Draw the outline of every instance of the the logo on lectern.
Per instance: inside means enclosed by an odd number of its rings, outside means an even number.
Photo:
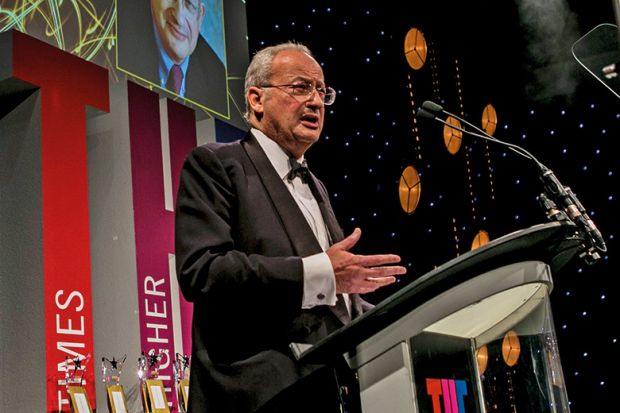
[[[427,378],[426,381],[427,389],[427,393],[432,399],[433,413],[465,413],[465,405],[464,398],[468,393],[466,380]]]

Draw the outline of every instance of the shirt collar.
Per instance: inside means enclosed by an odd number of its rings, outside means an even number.
[[[259,144],[274,167],[279,176],[283,179],[285,179],[291,168],[289,162],[290,157],[278,143],[268,137],[261,131],[255,128],[251,128],[251,131],[256,138]],[[301,158],[297,159],[300,164],[304,159],[303,154]]]

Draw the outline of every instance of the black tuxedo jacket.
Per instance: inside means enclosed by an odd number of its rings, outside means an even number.
[[[181,289],[186,299],[193,303],[193,345],[190,380],[190,411],[211,413],[252,412],[281,391],[321,367],[297,362],[288,347],[290,342],[315,343],[344,324],[332,307],[321,306],[302,311],[303,278],[302,257],[321,252],[321,247],[282,179],[278,175],[253,135],[249,132],[245,139],[227,144],[209,144],[195,148],[188,156],[183,167],[176,205],[175,240],[177,273]],[[343,233],[335,218],[324,185],[312,175],[316,188],[315,194],[332,239],[336,241],[343,239]],[[353,316],[372,307],[357,295],[351,295]]]

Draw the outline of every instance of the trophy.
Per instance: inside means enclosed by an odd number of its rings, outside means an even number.
[[[187,412],[189,387],[189,372],[190,356],[177,353],[173,364],[175,384],[177,388],[177,396],[179,403],[179,408],[182,413]]]
[[[72,411],[80,413],[92,413],[92,411],[85,386],[86,383],[84,378],[87,364],[91,357],[89,353],[86,357],[77,355],[75,358],[65,357],[64,365],[65,369],[65,387],[71,401]]]
[[[102,371],[102,381],[107,385],[120,385],[120,378],[124,362],[127,356],[125,354],[122,359],[116,360],[113,356],[111,360],[103,356],[101,365]]]
[[[127,413],[127,407],[126,400],[122,386],[120,383],[120,378],[123,366],[127,356],[125,354],[122,359],[118,360],[114,357],[110,359],[103,356],[101,362],[102,380],[106,387],[108,397],[107,401],[109,411],[113,413]]]
[[[138,369],[137,374],[140,384],[142,384],[146,379],[147,369],[148,371],[146,357],[143,351],[140,356],[138,358]]]
[[[86,365],[92,356],[89,353],[86,357],[82,357],[78,356],[72,359],[67,356],[66,355],[64,364],[65,370],[65,384],[67,388],[72,385],[82,386],[85,384],[84,379]],[[73,364],[73,367],[70,365]]]
[[[159,367],[163,356],[168,354],[167,350],[160,349],[158,353],[152,349],[147,353],[142,352],[138,359],[138,371],[137,373],[140,384],[143,407],[145,413],[170,413],[164,387],[162,380],[158,379],[159,373]]]

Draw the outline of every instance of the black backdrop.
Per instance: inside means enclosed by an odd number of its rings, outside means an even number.
[[[447,109],[479,125],[482,108],[491,102],[498,112],[497,138],[524,147],[555,172],[561,182],[575,192],[605,237],[609,251],[594,267],[577,260],[556,276],[552,302],[560,352],[572,412],[589,412],[614,406],[618,364],[618,292],[611,284],[618,271],[615,235],[617,231],[617,163],[611,149],[620,132],[620,101],[577,65],[570,53],[570,45],[599,23],[614,23],[612,1],[556,3],[556,9],[535,8],[547,2],[433,2],[342,2],[332,1],[286,2],[246,0],[250,54],[264,46],[288,40],[299,41],[309,46],[323,66],[327,83],[339,91],[336,103],[328,108],[323,138],[306,154],[311,168],[322,178],[331,193],[334,207],[346,233],[358,225],[364,232],[355,252],[395,252],[401,254],[410,272],[394,287],[367,297],[376,303],[407,283],[470,248],[474,235],[483,228],[493,238],[547,220],[536,199],[542,188],[534,165],[504,148],[466,137],[457,155],[449,155],[443,146],[441,125],[414,117],[415,111],[424,100],[437,100]],[[400,207],[397,188],[402,170],[412,164],[421,175],[422,195],[417,210],[409,216]],[[425,66],[417,71],[409,67],[404,56],[404,39],[408,30],[415,27],[424,33],[430,52]]]

